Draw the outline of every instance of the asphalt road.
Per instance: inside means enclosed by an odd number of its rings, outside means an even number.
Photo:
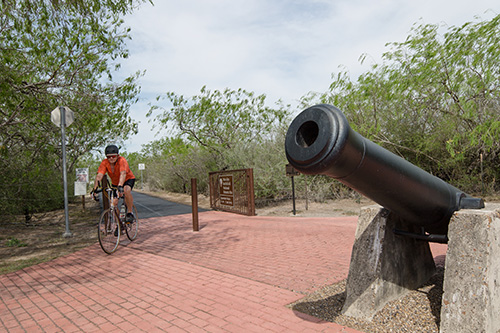
[[[190,205],[181,204],[172,202],[159,198],[151,196],[141,193],[137,192],[133,192],[134,201],[134,205],[136,206],[140,219],[165,216],[184,214],[188,214],[192,213],[192,209]],[[199,212],[208,211],[201,208],[197,208]]]

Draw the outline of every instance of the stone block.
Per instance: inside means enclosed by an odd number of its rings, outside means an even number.
[[[500,332],[500,205],[486,203],[486,208],[479,210],[462,210],[455,213],[450,220],[448,235],[449,239],[445,267],[440,332],[485,332],[489,333]]]
[[[419,232],[420,228],[412,225],[408,225],[397,216],[378,205],[362,207],[359,217],[346,287],[346,299],[342,313],[349,316],[370,320],[376,312],[382,309],[386,303],[403,296],[409,291],[417,288],[429,280],[435,271],[435,264],[428,242],[400,236],[394,234],[393,229],[401,229],[411,232]]]

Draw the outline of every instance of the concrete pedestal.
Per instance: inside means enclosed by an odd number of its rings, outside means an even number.
[[[349,316],[367,319],[371,319],[375,313],[384,307],[387,302],[403,296],[410,290],[415,289],[429,280],[435,271],[435,266],[428,242],[415,240],[411,238],[394,235],[393,229],[402,229],[412,232],[418,232],[420,228],[405,224],[396,216],[380,206],[375,205],[362,208],[358,221],[346,288],[346,299],[342,313]]]
[[[445,268],[441,317],[440,331],[449,333],[462,332],[500,332],[500,205],[487,203],[485,208],[480,210],[464,210],[456,212],[450,220],[448,235],[449,239]]]

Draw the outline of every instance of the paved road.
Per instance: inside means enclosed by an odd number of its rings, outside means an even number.
[[[189,214],[193,211],[190,205],[180,204],[164,200],[165,199],[158,198],[134,191],[133,194],[134,199],[134,203],[138,211],[139,218],[142,219],[157,217],[177,215],[184,214]],[[199,207],[198,211],[201,212],[208,211]]]

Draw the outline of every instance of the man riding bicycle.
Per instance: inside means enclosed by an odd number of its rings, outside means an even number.
[[[108,145],[105,149],[106,158],[101,163],[98,169],[94,185],[93,194],[97,189],[99,184],[106,173],[110,176],[112,185],[118,190],[118,197],[122,197],[125,193],[125,202],[127,209],[127,213],[125,219],[126,222],[134,222],[134,216],[132,212],[133,202],[132,190],[135,183],[135,177],[130,168],[127,161],[124,157],[119,155],[119,148],[115,145]],[[117,197],[115,204],[116,206],[118,203],[118,199]]]

